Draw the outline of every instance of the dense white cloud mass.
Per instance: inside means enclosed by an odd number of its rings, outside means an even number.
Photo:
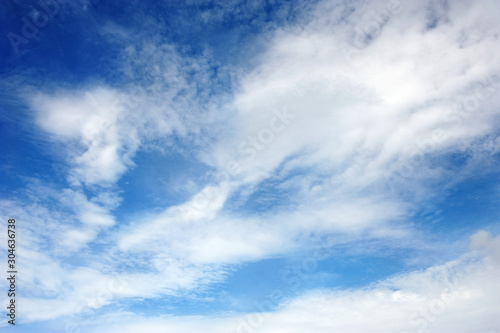
[[[135,131],[125,133],[119,129],[120,119],[123,115],[122,108],[119,104],[119,93],[108,89],[99,88],[94,91],[82,93],[80,92],[72,94],[68,93],[54,96],[48,96],[38,95],[33,102],[34,108],[38,110],[38,121],[41,127],[58,139],[63,140],[73,140],[82,145],[76,148],[76,152],[69,152],[71,161],[74,165],[72,182],[82,181],[87,184],[103,183],[116,181],[132,163],[131,156],[137,148],[138,142]]]
[[[448,21],[432,29],[427,27],[426,12],[420,5],[394,2],[390,4],[367,5],[357,8],[354,15],[339,23],[344,7],[339,5],[325,10],[329,5],[324,3],[310,13],[312,21],[304,25],[287,27],[273,32],[256,68],[242,77],[239,89],[230,108],[238,112],[233,122],[234,131],[220,138],[202,158],[217,169],[213,186],[200,191],[191,202],[179,210],[169,209],[157,218],[147,217],[146,228],[140,222],[121,242],[122,249],[128,248],[132,239],[136,247],[142,248],[152,240],[172,239],[173,253],[195,258],[197,250],[209,258],[206,248],[219,253],[212,245],[215,239],[243,257],[274,255],[277,248],[286,251],[292,246],[288,241],[300,234],[315,230],[324,232],[357,231],[374,227],[383,235],[388,222],[401,221],[409,208],[407,204],[392,197],[392,191],[407,188],[419,195],[425,184],[450,175],[450,170],[430,165],[424,158],[430,154],[443,154],[467,142],[473,142],[494,131],[493,121],[498,115],[497,79],[498,63],[489,54],[498,47],[494,17],[483,17],[480,27],[473,24],[477,19],[477,11],[460,4],[450,11]],[[281,180],[281,186],[297,192],[295,199],[300,204],[290,213],[268,216],[273,223],[249,221],[240,225],[237,218],[227,227],[227,216],[215,215],[229,195],[244,188],[253,191],[254,185],[272,178]],[[372,40],[359,45],[361,31],[372,26],[378,27]],[[460,38],[460,30],[469,29],[482,36],[466,42]],[[196,223],[186,225],[183,208],[199,215]],[[298,170],[307,170],[307,175],[284,180]],[[425,196],[433,195],[425,188]],[[163,241],[157,247],[164,248]]]
[[[243,141],[249,135],[262,136],[261,141],[267,140],[266,129],[275,109],[284,109],[295,117],[283,133],[276,133],[273,143],[265,146],[262,152],[250,163],[246,163],[242,176],[260,174],[264,176],[290,156],[306,154],[299,165],[325,163],[333,174],[342,174],[357,165],[363,166],[351,177],[358,180],[348,184],[365,186],[381,177],[400,155],[414,155],[418,149],[424,149],[424,153],[437,152],[462,140],[485,135],[497,110],[491,100],[499,101],[494,97],[499,63],[490,54],[498,51],[495,22],[493,17],[482,17],[481,31],[478,27],[466,27],[466,22],[477,20],[477,11],[457,5],[460,11],[450,13],[450,22],[426,31],[425,12],[418,3],[401,3],[397,12],[391,13],[384,6],[380,8],[389,16],[388,21],[378,28],[379,36],[360,49],[356,48],[356,37],[345,36],[349,31],[356,36],[365,24],[370,26],[374,19],[364,18],[372,9],[362,7],[360,17],[354,16],[339,24],[342,5],[332,12],[320,7],[315,15],[320,17],[308,25],[288,28],[276,33],[256,70],[243,78],[241,92],[235,96],[235,107],[238,111],[243,125],[235,142]],[[459,39],[460,31],[469,28],[482,36],[465,44]],[[224,167],[224,152],[234,148],[224,142],[216,149],[219,167]],[[341,51],[343,43],[353,52],[352,56]],[[453,116],[465,117],[468,121],[452,121]],[[471,107],[481,102],[481,113]],[[464,104],[464,110],[456,109],[456,102]],[[330,22],[325,22],[325,13],[332,17]],[[431,61],[438,56],[443,58],[439,61]]]
[[[350,2],[325,1],[305,6],[301,18],[285,26],[268,28],[254,43],[263,48],[245,69],[221,68],[232,75],[233,90],[199,88],[213,84],[208,73],[214,65],[206,55],[184,59],[171,45],[122,31],[120,27],[105,25],[102,34],[125,45],[119,59],[121,73],[133,83],[117,87],[101,86],[40,92],[29,101],[38,126],[57,144],[68,146],[61,152],[69,166],[65,190],[33,181],[28,194],[31,204],[2,200],[0,206],[2,218],[13,214],[32,223],[24,227],[19,257],[23,265],[22,285],[26,293],[20,296],[25,322],[62,319],[81,328],[81,332],[264,332],[498,332],[500,257],[500,240],[483,231],[471,236],[471,250],[455,260],[420,271],[410,271],[355,290],[314,290],[296,295],[284,281],[276,299],[264,299],[254,313],[205,316],[152,316],[112,309],[105,314],[96,314],[91,322],[70,317],[132,300],[193,294],[223,280],[236,265],[272,258],[282,258],[291,253],[314,249],[324,237],[332,240],[327,246],[346,246],[363,249],[363,242],[379,241],[395,248],[429,247],[412,217],[419,204],[439,194],[435,187],[446,187],[458,170],[443,162],[451,151],[472,156],[459,177],[475,172],[477,164],[500,152],[498,133],[500,97],[497,84],[500,78],[498,4],[494,1],[415,2],[397,1]],[[186,146],[209,171],[193,183],[189,199],[120,221],[114,212],[122,201],[119,180],[136,166],[135,155],[146,147],[158,151],[168,151],[176,140]],[[269,185],[277,192],[265,211],[246,209],[247,199]],[[42,194],[51,202],[45,206],[35,199]],[[206,12],[206,21],[215,19],[212,12]]]

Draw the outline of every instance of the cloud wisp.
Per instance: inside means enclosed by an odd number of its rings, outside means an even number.
[[[80,58],[61,63],[80,75],[81,83],[68,83],[52,72],[45,81],[31,83],[18,77],[37,72],[37,62],[29,57],[41,47],[22,53],[28,69],[9,72],[18,84],[15,96],[24,103],[33,133],[26,141],[33,140],[40,156],[55,156],[52,169],[39,171],[32,165],[18,183],[6,183],[5,188],[16,187],[13,196],[0,199],[0,216],[31,222],[19,226],[23,321],[28,325],[48,325],[47,331],[86,332],[171,332],[368,332],[460,332],[497,330],[495,314],[500,306],[495,277],[499,274],[497,225],[498,217],[492,210],[497,183],[499,99],[498,25],[495,2],[332,1],[265,4],[261,1],[199,4],[196,0],[184,4],[126,5],[114,15],[114,3],[79,1],[69,13],[57,1],[61,21],[74,16],[73,32],[83,22],[89,26],[82,43],[95,39],[101,48],[94,60],[98,67],[78,65]],[[362,285],[344,289],[341,282],[363,275],[363,255],[385,256],[381,248],[397,254],[403,263],[396,272],[365,279]],[[220,305],[219,292],[233,299],[253,293],[241,287],[250,281],[257,286],[264,280],[271,291],[243,311]],[[271,289],[276,272],[259,273],[258,267],[274,260],[279,266],[302,257],[302,272],[281,280]],[[347,248],[352,272],[331,266],[339,248]],[[217,305],[219,310],[188,311],[184,301],[205,296],[204,306]],[[309,287],[305,276],[325,277],[325,283]],[[40,35],[40,44],[55,32],[49,25]],[[239,270],[249,275],[232,282]],[[147,302],[148,310],[136,310]],[[463,245],[471,238],[470,250]]]

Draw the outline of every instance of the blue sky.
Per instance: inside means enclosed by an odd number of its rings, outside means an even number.
[[[286,333],[309,332],[499,332],[500,291],[497,286],[500,269],[500,153],[500,81],[498,4],[494,1],[261,1],[154,1],[61,0],[7,1],[0,3],[0,139],[0,215],[5,229],[9,218],[17,219],[18,294],[16,326],[9,325],[2,309],[1,332],[186,332]],[[7,238],[2,235],[0,247],[7,254]],[[8,304],[7,292],[1,292],[1,304]],[[0,289],[9,289],[5,278]]]

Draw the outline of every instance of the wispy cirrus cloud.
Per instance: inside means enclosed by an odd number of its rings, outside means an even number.
[[[125,311],[99,317],[95,323],[88,328],[88,332],[97,332],[100,328],[99,321],[106,321],[110,332],[134,332],[146,328],[151,332],[191,332],[201,329],[211,332],[274,332],[285,329],[291,332],[300,332],[306,329],[318,332],[330,332],[334,330],[348,330],[354,332],[379,331],[390,332],[439,332],[446,331],[469,332],[470,330],[487,331],[496,329],[495,316],[498,311],[498,291],[494,282],[499,269],[497,261],[492,261],[490,256],[482,257],[471,251],[459,259],[421,271],[405,273],[361,289],[353,290],[315,290],[296,298],[289,298],[286,288],[274,290],[271,297],[257,303],[255,312],[242,315],[194,316],[183,316],[167,318],[140,316]],[[472,244],[478,243],[478,239],[483,239],[485,244],[497,244],[499,239],[493,239],[485,232],[473,236]]]
[[[145,31],[113,22],[102,23],[99,36],[120,50],[113,57],[113,75],[104,83],[53,89],[41,88],[27,99],[39,136],[58,150],[68,167],[58,185],[31,179],[27,190],[15,200],[0,202],[2,217],[15,213],[20,220],[33,221],[20,229],[26,239],[19,252],[26,266],[22,282],[27,293],[22,299],[26,322],[66,320],[86,331],[160,331],[191,332],[201,330],[222,332],[333,331],[462,331],[495,329],[494,312],[499,310],[495,286],[497,239],[482,231],[472,237],[473,248],[487,251],[485,258],[469,252],[452,262],[444,247],[453,247],[453,254],[464,250],[452,241],[431,239],[432,223],[418,221],[422,207],[446,197],[449,189],[477,174],[491,175],[498,148],[498,61],[498,22],[491,9],[499,6],[487,0],[476,3],[351,2],[321,1],[313,4],[283,5],[270,22],[248,3],[199,5],[194,30],[233,20],[264,26],[254,38],[242,26],[230,35],[258,52],[238,56],[236,52],[219,59],[226,49],[211,50],[209,45],[184,49],[174,42],[183,38],[174,28],[170,40],[153,28],[170,24],[153,14],[138,13]],[[222,282],[243,265],[277,258],[286,260],[315,248],[325,238],[333,240],[328,247],[350,247],[353,253],[361,252],[371,240],[402,252],[407,249],[445,253],[445,260],[419,272],[418,255],[396,276],[381,279],[356,289],[324,288],[289,294],[255,313],[189,316],[146,316],[133,308],[137,298],[160,302],[167,297],[178,299],[200,294]],[[126,178],[149,162],[139,155],[146,152],[163,156],[154,168],[175,178],[173,153],[185,154],[202,167],[185,188],[186,199],[160,206],[132,193],[149,188],[144,184],[127,187]],[[138,211],[125,214],[120,211],[133,202],[145,202]],[[471,234],[456,231],[462,241]]]

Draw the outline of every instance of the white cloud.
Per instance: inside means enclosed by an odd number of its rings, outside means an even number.
[[[83,193],[68,189],[62,191],[60,198],[62,204],[74,209],[80,222],[86,225],[100,227],[111,227],[115,222],[113,217],[107,209],[95,203],[88,201],[87,197]]]
[[[114,182],[132,165],[131,159],[139,145],[136,130],[125,127],[120,124],[126,120],[125,111],[121,102],[124,97],[118,92],[108,88],[96,88],[90,91],[69,93],[71,92],[64,92],[51,95],[37,95],[32,102],[32,107],[37,111],[36,118],[41,127],[59,141],[73,143],[66,151],[74,168],[69,180],[74,184],[84,183],[90,185],[94,184]]]
[[[255,304],[256,312],[239,315],[185,316],[150,317],[137,315],[132,313],[117,313],[104,315],[88,325],[80,327],[83,332],[99,332],[105,325],[107,332],[123,332],[132,333],[146,330],[150,332],[196,332],[202,330],[206,332],[235,332],[239,333],[256,332],[270,333],[283,332],[330,332],[335,331],[354,332],[493,332],[500,329],[496,317],[500,307],[500,295],[497,286],[497,277],[500,272],[500,267],[497,261],[492,261],[490,256],[482,257],[469,253],[456,260],[421,271],[405,273],[360,289],[338,290],[320,290],[310,291],[298,297],[290,297],[293,293],[284,285],[274,290],[265,298]],[[498,250],[499,237],[492,239],[485,231],[472,236],[472,247],[476,246],[479,239],[485,239]]]
[[[213,187],[200,199],[195,199],[203,195],[203,190],[194,196],[192,200],[180,206],[172,207],[159,214],[147,214],[122,230],[118,239],[119,250],[136,254],[140,253],[154,255],[160,253],[172,258],[179,258],[188,262],[199,264],[233,264],[248,260],[255,260],[284,255],[290,251],[315,245],[313,234],[330,235],[345,234],[345,241],[352,241],[352,237],[381,238],[389,238],[400,241],[404,248],[404,239],[409,236],[410,229],[403,224],[407,216],[408,207],[400,203],[372,196],[361,197],[344,195],[342,199],[336,198],[339,193],[334,192],[329,188],[312,193],[307,188],[301,195],[310,197],[292,210],[273,211],[253,217],[247,217],[220,211],[228,195],[229,187],[227,182],[225,187]]]
[[[313,14],[316,19],[303,26],[288,27],[274,32],[255,69],[241,77],[241,85],[230,108],[237,111],[236,119],[230,118],[233,130],[224,133],[202,158],[207,163],[216,167],[219,179],[194,196],[189,203],[143,219],[123,231],[119,242],[121,250],[144,252],[162,252],[194,262],[224,263],[282,255],[292,249],[303,246],[295,240],[311,233],[383,236],[400,240],[403,245],[410,232],[407,219],[416,202],[405,202],[407,198],[395,197],[390,188],[395,186],[428,199],[433,195],[426,184],[450,177],[449,170],[426,163],[426,155],[443,153],[493,133],[492,119],[498,117],[495,80],[499,65],[487,54],[497,49],[494,17],[486,16],[491,25],[474,26],[471,22],[478,20],[477,11],[461,3],[451,6],[448,22],[426,31],[426,8],[412,4],[390,5],[380,2],[359,5],[354,13],[345,20],[334,20],[345,14],[340,6],[326,12],[324,2]],[[270,178],[289,192],[292,202],[284,213],[277,208],[256,216],[240,216],[224,211],[227,197],[247,195]],[[391,18],[379,26],[379,31],[370,43],[355,47],[360,30],[371,24],[371,12],[384,11]],[[462,114],[467,120],[451,124],[448,114],[454,110],[456,99],[462,102],[482,91],[476,101],[479,106]],[[470,40],[466,47],[458,37],[464,28],[483,37]],[[357,52],[348,59],[340,47],[346,43]],[[490,80],[485,87],[480,80]],[[228,253],[223,247],[235,249]],[[299,176],[289,177],[298,170]]]
[[[198,97],[193,87],[210,83],[203,70],[210,66],[208,62],[184,61],[167,45],[148,44],[126,47],[123,72],[134,79],[153,71],[136,84],[143,97],[131,98],[132,89],[94,88],[90,90],[37,95],[32,102],[39,125],[61,143],[72,143],[66,152],[72,168],[69,178],[72,188],[52,197],[71,212],[50,217],[53,211],[33,204],[26,214],[9,203],[6,211],[18,211],[20,216],[35,216],[33,230],[26,235],[37,251],[50,242],[54,256],[82,249],[104,229],[116,224],[111,210],[119,205],[119,198],[110,191],[101,191],[92,199],[85,197],[79,185],[110,187],[133,165],[133,156],[147,140],[164,139],[175,133],[197,149],[207,149],[199,157],[227,179],[207,184],[186,203],[136,220],[121,228],[116,238],[108,237],[102,259],[86,268],[69,268],[35,252],[25,252],[31,269],[26,272],[26,287],[34,291],[36,270],[49,261],[51,270],[60,273],[42,284],[41,293],[24,299],[26,320],[51,319],[103,306],[116,299],[172,295],[202,287],[223,279],[227,265],[277,256],[316,245],[310,233],[338,236],[339,243],[380,238],[400,241],[397,246],[405,246],[410,229],[406,220],[414,205],[392,195],[386,183],[386,174],[396,173],[404,182],[395,182],[395,186],[432,195],[425,185],[448,172],[425,162],[425,156],[455,149],[465,141],[471,146],[488,134],[494,134],[493,121],[498,115],[498,97],[494,97],[499,66],[493,55],[499,52],[497,20],[485,6],[497,7],[493,2],[475,3],[454,2],[447,13],[439,13],[439,26],[426,31],[426,10],[406,2],[381,25],[371,41],[358,47],[354,44],[365,38],[358,32],[371,24],[370,12],[385,9],[383,2],[360,3],[352,15],[342,20],[343,8],[324,1],[311,13],[312,22],[269,32],[269,41],[254,69],[238,77],[240,84],[231,103],[224,104],[226,95],[210,99],[209,92]],[[435,319],[426,321],[429,331],[470,331],[473,322],[478,330],[494,329],[492,315],[499,307],[492,277],[498,273],[498,267],[487,259],[478,262],[461,259],[456,263],[404,275],[361,290],[318,291],[284,303],[258,328],[263,332],[293,331],[385,331],[416,330],[424,323],[419,311],[433,306],[442,298],[441,281],[432,274],[458,270],[456,297]],[[289,193],[293,203],[286,212],[276,207],[260,215],[226,211],[228,198],[247,196],[271,178]],[[148,319],[135,317],[143,330],[186,332],[198,331],[235,332],[240,318],[194,318]],[[497,252],[496,241],[480,233],[472,238],[476,247]],[[117,273],[125,288],[108,293],[112,273]],[[108,331],[137,332],[139,326],[117,323]],[[402,177],[401,159],[411,161],[410,175]],[[108,267],[111,273],[100,273],[95,267],[106,261],[115,264]],[[192,83],[186,76],[192,70],[201,72]],[[497,147],[498,138],[484,143]],[[461,109],[456,109],[456,100],[463,104]],[[121,264],[130,270],[123,274]],[[106,291],[104,298],[94,295]],[[481,80],[491,80],[484,87]],[[47,231],[40,227],[47,221]]]
[[[484,231],[480,231],[471,237],[471,245],[472,249],[481,251],[489,256],[498,263],[500,262],[500,243],[497,238],[492,238],[488,232]]]
[[[334,19],[341,15],[340,11],[326,12],[321,4],[314,21],[304,26],[288,28],[276,32],[256,69],[241,79],[241,88],[235,97],[234,108],[238,110],[239,119],[237,136],[230,139],[224,137],[214,150],[215,164],[222,170],[227,160],[238,157],[237,148],[227,142],[243,142],[249,134],[255,136],[266,127],[274,109],[285,109],[297,118],[252,160],[244,165],[243,175],[261,175],[248,180],[256,182],[268,177],[270,173],[292,156],[303,153],[306,157],[299,161],[308,166],[322,163],[333,174],[341,174],[355,165],[362,165],[351,179],[350,186],[366,186],[381,179],[398,157],[415,151],[418,144],[433,139],[433,145],[427,153],[440,151],[464,140],[471,140],[492,132],[491,119],[498,116],[494,106],[487,102],[497,88],[493,85],[482,89],[482,98],[474,100],[481,106],[467,115],[467,121],[451,125],[448,115],[455,106],[455,100],[464,102],[480,88],[481,81],[494,80],[499,70],[498,63],[488,55],[499,50],[496,33],[499,27],[492,16],[478,17],[478,10],[485,5],[473,5],[469,8],[462,3],[451,4],[450,22],[430,31],[425,31],[425,10],[420,4],[401,3],[399,10],[385,23],[371,43],[360,49],[352,46],[357,55],[352,59],[346,58],[342,52],[341,45],[354,43],[349,37],[370,22],[369,12],[378,8],[383,11],[387,4],[380,2],[359,5],[355,13],[340,23]],[[465,30],[475,37],[465,46],[458,37]],[[440,62],[431,61],[441,53],[446,52]],[[479,27],[471,22],[480,21]]]

